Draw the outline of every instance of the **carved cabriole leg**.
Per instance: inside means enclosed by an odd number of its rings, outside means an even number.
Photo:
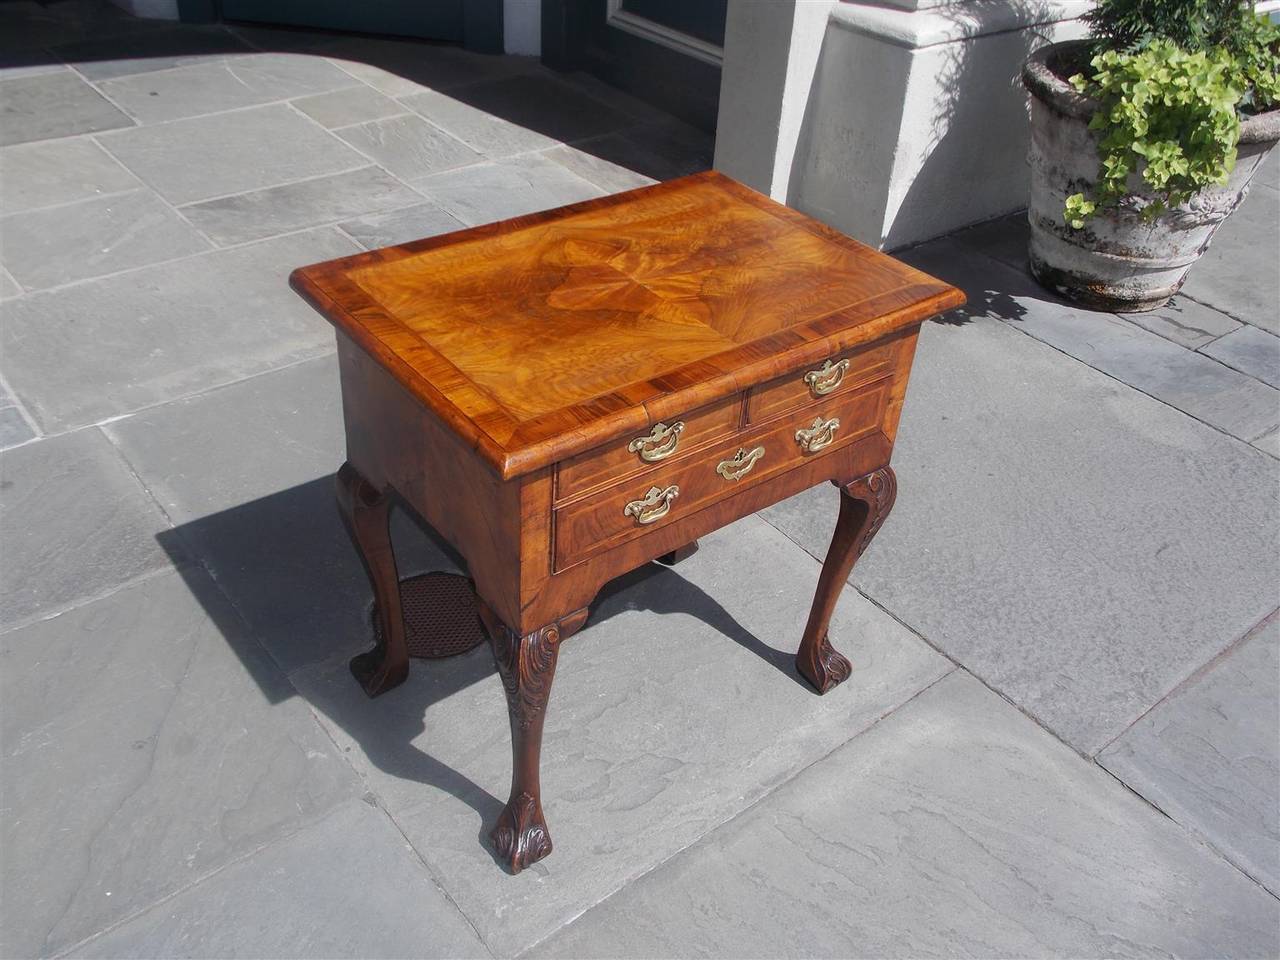
[[[553,850],[540,799],[540,753],[544,718],[557,660],[559,643],[582,626],[588,613],[585,608],[524,636],[519,636],[507,628],[481,601],[478,610],[490,638],[495,660],[507,697],[512,738],[513,766],[509,799],[490,835],[499,856],[516,873],[547,856]]]
[[[374,591],[379,640],[376,647],[351,659],[350,668],[368,696],[374,697],[395,687],[407,678],[409,665],[398,578],[389,530],[391,499],[375,488],[349,463],[344,463],[337,473],[336,482],[338,505],[363,561]]]
[[[837,600],[856,561],[873,539],[892,507],[896,496],[896,477],[891,467],[885,466],[841,487],[841,506],[833,538],[821,571],[812,608],[796,659],[798,671],[821,693],[825,693],[849,677],[852,668],[850,662],[832,647],[828,638],[828,626]]]
[[[657,558],[657,562],[661,563],[668,566],[673,566],[694,555],[698,549],[698,542],[695,540],[668,553],[662,555]]]

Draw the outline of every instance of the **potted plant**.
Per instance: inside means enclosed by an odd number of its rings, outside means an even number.
[[[1021,76],[1031,95],[1030,269],[1041,284],[1078,302],[1113,311],[1150,310],[1164,304],[1180,288],[1189,268],[1207,247],[1216,229],[1243,199],[1252,176],[1280,137],[1280,29],[1242,0],[1100,0],[1087,17],[1090,39],[1049,45],[1028,58]]]

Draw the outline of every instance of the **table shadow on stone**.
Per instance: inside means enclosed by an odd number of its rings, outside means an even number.
[[[298,637],[281,637],[295,629],[311,629],[326,621],[338,635],[321,638],[332,659],[345,659],[369,649],[373,642],[370,592],[354,546],[325,521],[336,519],[332,477],[324,477],[202,517],[155,535],[159,543],[174,559],[194,555],[203,559],[238,614],[229,619],[227,604],[209,601],[203,567],[187,563],[178,567],[194,594],[232,646],[268,701],[274,704],[300,694],[295,686],[280,683],[274,664],[268,672],[258,649],[251,657],[236,643],[241,617],[266,651],[296,648]],[[481,827],[476,841],[501,866],[508,867],[488,842],[488,828],[505,806],[489,789],[503,784],[480,785],[412,744],[427,729],[424,718],[431,706],[478,682],[499,683],[488,643],[464,654],[441,660],[414,660],[410,672],[414,680],[376,700],[360,699],[315,701],[311,705],[347,733],[382,772],[451,794],[477,811]],[[566,640],[568,656],[589,655],[590,627],[627,611],[642,609],[663,616],[692,615],[807,689],[808,685],[796,670],[794,651],[771,645],[749,631],[713,597],[669,567],[650,562],[610,582],[595,597],[584,632]],[[397,540],[397,558],[435,553],[465,573],[465,562],[428,527],[417,528],[432,550]],[[310,515],[324,535],[318,542],[292,521]],[[398,571],[403,579],[425,571],[409,566]],[[406,711],[405,698],[419,698],[419,702]],[[657,581],[661,590],[645,589]],[[779,638],[785,646],[794,638]]]

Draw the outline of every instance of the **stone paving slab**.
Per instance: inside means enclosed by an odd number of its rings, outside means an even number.
[[[1143,717],[1099,755],[1099,762],[1135,791],[1179,823],[1199,833],[1237,865],[1280,897],[1280,670],[1280,615],[1274,613],[1262,626]]]
[[[195,228],[150,190],[140,189],[0,218],[0,259],[11,274],[30,291],[48,288],[203,252],[212,247]]]
[[[605,191],[571,172],[565,167],[538,154],[529,154],[507,160],[481,164],[461,170],[413,181],[413,186],[432,202],[463,223],[472,226],[501,220],[601,196]]]
[[[154,123],[327,92],[341,88],[361,86],[359,81],[322,58],[302,55],[255,53],[215,62],[128,76],[102,82],[99,88],[113,102],[142,123]]]
[[[542,769],[543,801],[555,847],[552,856],[512,878],[495,862],[486,839],[509,785],[510,748],[505,697],[486,650],[441,663],[414,662],[407,684],[370,702],[340,661],[294,671],[292,681],[494,952],[509,956],[528,946],[731,817],[951,669],[950,664],[850,589],[840,601],[830,630],[833,641],[855,664],[851,680],[821,698],[799,679],[792,662],[818,574],[818,564],[762,521],[750,517],[704,540],[698,554],[671,570],[653,564],[615,583],[593,606],[587,628],[563,644],[546,722]]]
[[[276,185],[285,182],[358,168],[368,161],[304,116],[281,103],[140,127],[99,138],[99,142],[128,168],[176,205]]]
[[[98,37],[52,48],[61,60],[74,65],[78,72],[92,80],[103,80],[139,73],[164,70],[208,60],[217,60],[231,54],[250,52],[250,48],[233,34],[219,26],[186,26],[139,31],[124,36]]]
[[[426,119],[433,125],[446,131],[489,159],[499,159],[523,153],[548,149],[556,145],[557,141],[534,130],[506,120],[440,92],[424,91],[417,94],[401,98],[400,102]]]
[[[169,559],[153,538],[170,525],[100,431],[92,428],[7,451],[0,460],[0,537],[4,558],[0,566],[0,625],[7,626],[56,611],[168,567]]]
[[[1183,296],[1177,296],[1168,304],[1152,311],[1118,315],[1126,320],[1189,349],[1198,349],[1238,329],[1243,325],[1219,311]]]
[[[359,251],[357,245],[333,229],[322,229],[154,266],[24,297],[6,305],[5,323],[0,326],[0,366],[8,383],[45,432],[68,429],[171,400],[333,350],[332,328],[287,287],[287,276],[294,267]]]
[[[663,124],[655,124],[577,142],[573,146],[596,157],[657,180],[666,180],[712,168],[713,139],[677,122]]]
[[[115,129],[133,126],[133,121],[110,103],[79,77],[68,71],[0,80],[0,146]]]
[[[140,185],[135,178],[90,138],[38,142],[0,149],[0,192],[5,214],[13,215],[29,210],[132,190]]]
[[[1253,186],[1266,185],[1280,190],[1280,152],[1272,150],[1270,156],[1255,173],[1252,182]]]
[[[373,597],[366,576],[337,512],[332,474],[345,458],[340,391],[335,359],[330,356],[267,374],[188,400],[170,403],[106,427],[134,470],[177,527],[164,541],[166,548],[193,555],[205,564],[253,628],[258,641],[287,669],[332,656],[349,657],[372,645],[368,614]],[[398,510],[394,513],[393,530],[402,576],[435,569],[456,569],[453,559]]]
[[[1276,430],[1252,442],[1252,446],[1263,451],[1273,457],[1280,459],[1280,430]]]
[[[289,688],[202,571],[189,567],[131,585],[105,598],[0,636],[4,701],[4,841],[1,952],[8,956],[50,955],[67,948],[313,820],[342,801],[360,795],[362,787],[302,704],[284,699]]]
[[[87,2],[80,0],[52,0],[38,3],[33,0],[0,3],[0,48],[7,52],[30,48],[37,48],[94,37],[117,36],[159,28],[164,25],[156,21],[134,18],[109,3]]]
[[[584,179],[595,184],[611,194],[656,183],[654,178],[636,172],[626,167],[594,155],[586,150],[562,144],[543,153],[544,156],[563,166]]]
[[[6,449],[28,441],[34,438],[35,434],[30,425],[22,415],[18,408],[12,405],[2,405],[0,409],[0,450]]]
[[[1273,608],[1280,570],[1280,534],[1274,460],[993,320],[978,318],[960,325],[925,323],[893,459],[901,481],[896,508],[853,573],[860,590],[1088,755],[1101,748],[1192,672],[1245,633]],[[837,493],[826,485],[766,510],[761,514],[816,556],[824,555],[832,530]]]
[[[336,132],[342,139],[398,177],[411,179],[475,163],[482,157],[461,141],[416,115],[401,115],[342,128]]]
[[[181,214],[219,245],[238,244],[307,227],[409,206],[421,202],[421,195],[377,166],[367,166],[360,169],[216,199],[183,207]]]
[[[451,232],[464,228],[464,224],[435,204],[425,202],[417,205],[388,213],[365,216],[341,223],[340,228],[367,249],[375,249]]]
[[[530,954],[545,957],[758,956],[877,957],[964,956],[1108,956],[1263,957],[1280,951],[1280,905],[1262,889],[964,673],[957,672],[712,834],[580,918]]]
[[[994,316],[1109,375],[1197,418],[1248,442],[1280,425],[1280,391],[1194,351],[1190,351],[1107,313],[1084,310],[1053,297],[1027,275],[988,258],[976,255],[949,238],[904,251],[900,257],[913,265],[964,288],[970,301],[958,316]]]
[[[413,851],[382,812],[364,802],[351,799],[320,821],[220,872],[72,952],[70,957],[189,957],[358,958],[377,957],[490,957],[472,928],[436,886]]]
[[[636,124],[633,116],[588,95],[575,86],[562,82],[547,70],[525,76],[511,77],[460,87],[449,95],[480,110],[556,141],[570,142],[613,132]]]
[[[1228,314],[1235,319],[1259,327],[1280,337],[1280,271],[1276,271],[1276,252],[1280,242],[1280,190],[1258,182],[1245,201],[1219,229],[1207,251],[1190,271],[1182,289],[1183,294]]]
[[[21,294],[22,290],[15,280],[0,265],[0,300],[7,299]]]
[[[1201,352],[1218,360],[1226,365],[1256,378],[1274,387],[1280,388],[1280,336],[1274,336],[1252,326],[1246,326],[1224,336],[1201,348]]]
[[[500,57],[475,53],[455,47],[438,44],[357,37],[336,37],[330,35],[319,35],[305,46],[308,52],[326,56],[345,70],[386,95],[394,97],[411,95],[427,89],[446,91],[462,86],[543,71],[536,58]]]
[[[302,98],[292,101],[294,106],[325,127],[331,129],[382,118],[406,112],[403,105],[363,84]]]

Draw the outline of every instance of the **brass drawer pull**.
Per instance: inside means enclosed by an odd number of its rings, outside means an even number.
[[[644,462],[657,462],[673,454],[676,450],[680,435],[686,427],[683,421],[677,421],[669,426],[661,422],[655,424],[648,436],[634,438],[628,445],[628,451],[639,455]]]
[[[764,446],[758,446],[749,451],[739,448],[736,454],[730,459],[722,461],[716,466],[716,472],[727,480],[735,481],[740,479],[752,470],[754,466],[765,454]]]
[[[826,361],[820,369],[807,372],[802,379],[816,398],[829,394],[839,387],[850,365],[850,360],[846,358],[834,363],[830,360]]]
[[[650,488],[643,499],[627,503],[624,508],[624,515],[634,517],[637,525],[647,525],[659,520],[669,512],[671,503],[679,494],[678,485],[670,485],[665,488],[654,486]]]
[[[824,421],[820,416],[815,418],[810,427],[797,430],[795,434],[795,438],[801,450],[806,454],[818,452],[832,443],[840,426],[839,418],[833,418]]]

